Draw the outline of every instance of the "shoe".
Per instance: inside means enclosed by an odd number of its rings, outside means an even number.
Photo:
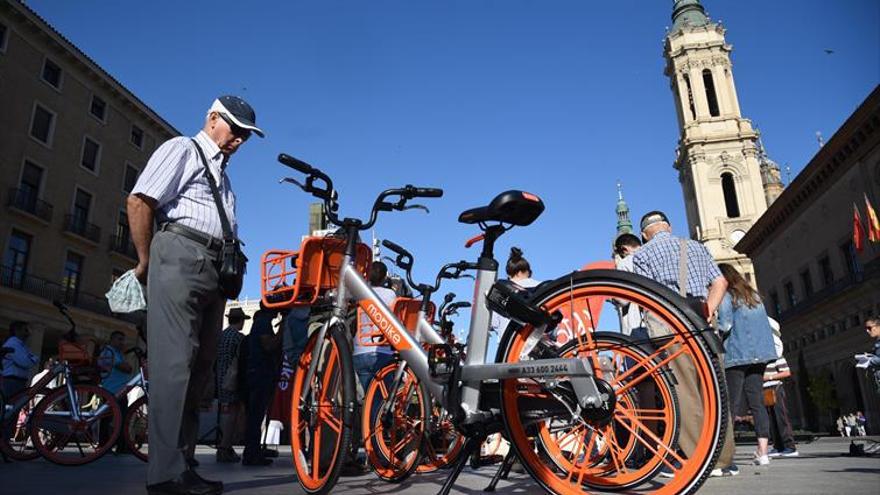
[[[200,465],[199,461],[194,458],[187,458],[186,461],[187,466],[192,469],[193,468],[199,467]]]
[[[278,450],[270,448],[265,448],[261,450],[264,457],[273,458],[277,458],[279,454]]]
[[[192,471],[185,471],[176,479],[152,485],[146,485],[148,495],[219,495],[223,490],[222,485],[219,487],[205,483]]]
[[[799,452],[795,449],[789,448],[787,448],[779,452],[779,456],[784,457],[799,457]]]
[[[660,476],[667,478],[674,478],[674,470],[668,465],[664,463],[659,473]],[[674,459],[670,459],[671,464],[675,467],[676,471],[682,468],[681,463]]]
[[[218,449],[216,453],[216,462],[221,463],[236,463],[241,461],[241,457],[231,448],[227,449]]]
[[[755,454],[753,461],[753,464],[757,466],[768,466],[770,463],[770,459],[768,455],[758,456],[760,455]]]
[[[736,464],[732,464],[724,468],[716,468],[710,473],[710,477],[731,477],[740,474],[740,470]]]
[[[361,476],[369,472],[369,468],[365,465],[359,462],[353,461],[346,461],[341,468],[340,472],[340,476],[348,477],[352,477]]]
[[[775,448],[770,448],[768,451],[768,457],[773,458],[781,456],[781,452],[776,450]]]
[[[265,458],[267,457],[259,457],[249,458],[244,456],[241,461],[241,464],[245,466],[268,466],[273,464],[273,459]]]
[[[198,474],[195,470],[189,468],[188,472],[191,473],[190,476],[193,476],[201,482],[218,490],[218,493],[222,492],[224,486],[223,482],[219,481],[209,480],[205,478]]]

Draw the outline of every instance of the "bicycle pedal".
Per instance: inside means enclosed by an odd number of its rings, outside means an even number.
[[[445,344],[438,344],[430,345],[428,351],[428,358],[429,372],[433,378],[448,378],[453,374],[459,362],[459,356],[453,346]]]

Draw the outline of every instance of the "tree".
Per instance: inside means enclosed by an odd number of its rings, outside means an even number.
[[[834,415],[839,406],[832,378],[826,374],[821,374],[815,377],[811,377],[807,388],[813,403],[815,404],[821,413],[827,413],[830,420],[830,425],[834,425],[835,421]]]

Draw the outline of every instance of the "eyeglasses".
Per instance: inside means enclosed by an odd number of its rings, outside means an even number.
[[[250,129],[245,129],[237,125],[224,113],[218,111],[218,115],[228,124],[233,135],[245,141],[250,137],[251,133]]]

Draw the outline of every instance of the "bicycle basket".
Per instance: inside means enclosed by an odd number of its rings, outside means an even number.
[[[411,334],[414,334],[417,324],[419,311],[421,307],[421,299],[402,297],[394,298],[391,309],[395,316]],[[358,309],[358,331],[357,336],[359,345],[364,346],[385,346],[389,345],[383,334],[368,318],[359,307]],[[428,323],[433,323],[433,318],[435,311],[435,305],[429,302],[429,308],[426,317]]]
[[[96,341],[91,338],[79,336],[75,341],[71,341],[63,339],[58,343],[59,360],[67,361],[70,366],[74,368],[87,367],[92,367],[95,363],[94,351],[96,347]]]
[[[263,304],[268,308],[285,309],[314,304],[328,290],[336,287],[339,281],[338,276],[344,256],[346,240],[332,237],[308,237],[302,243],[299,251],[279,250],[270,250],[263,254],[261,265],[261,292]],[[370,266],[372,253],[369,247],[362,243],[357,243],[355,264],[357,271],[366,277]]]

